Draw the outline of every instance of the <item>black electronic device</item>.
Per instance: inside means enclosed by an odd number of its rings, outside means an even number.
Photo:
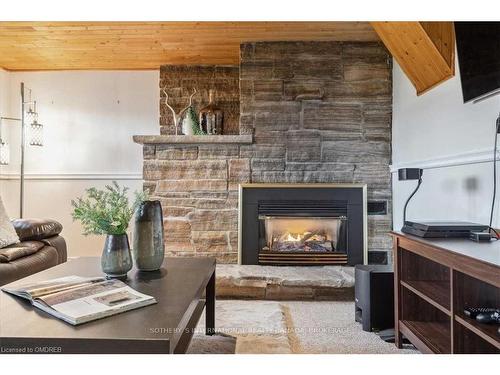
[[[417,180],[421,178],[422,178],[423,173],[423,169],[417,168],[401,168],[399,169],[398,170],[398,180]]]
[[[496,93],[500,92],[500,22],[455,22],[455,30],[457,46],[457,52],[463,97],[464,102],[475,101],[480,100]]]
[[[470,238],[470,232],[481,232],[487,230],[489,226],[475,223],[452,221],[439,221],[419,222],[405,221],[402,232],[424,238]]]
[[[392,266],[382,265],[355,265],[355,321],[362,323],[363,331],[378,331],[391,328],[394,328],[394,274]]]
[[[469,233],[469,237],[472,241],[479,242],[489,242],[493,238],[491,234],[488,232],[471,232]]]
[[[481,313],[477,314],[476,319],[477,322],[485,324],[493,324],[497,323],[500,324],[500,314],[499,310],[497,310],[493,312]]]
[[[468,317],[468,318],[475,319],[478,314],[483,313],[492,313],[497,311],[499,310],[495,308],[483,307],[466,307],[464,310],[464,315]]]

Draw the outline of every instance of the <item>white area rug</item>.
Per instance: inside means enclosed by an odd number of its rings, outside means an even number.
[[[208,338],[203,335],[204,316],[200,321],[188,353],[225,354],[233,353],[242,354],[269,354],[312,353],[335,354],[400,354],[419,353],[411,347],[401,350],[396,348],[394,344],[386,343],[373,333],[363,331],[360,324],[354,321],[354,302],[318,301],[256,301],[222,300],[216,302],[216,329],[221,334]]]

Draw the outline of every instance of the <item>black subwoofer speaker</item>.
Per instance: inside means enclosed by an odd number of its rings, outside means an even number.
[[[363,331],[378,331],[394,327],[394,275],[392,266],[380,265],[355,265],[355,321],[362,323]]]

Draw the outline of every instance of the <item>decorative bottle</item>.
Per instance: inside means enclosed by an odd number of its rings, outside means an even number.
[[[201,109],[199,115],[201,130],[207,134],[212,135],[219,134],[219,135],[223,134],[224,117],[224,113],[222,109],[217,106],[214,102],[214,91],[210,89],[209,94],[209,104],[205,107]]]

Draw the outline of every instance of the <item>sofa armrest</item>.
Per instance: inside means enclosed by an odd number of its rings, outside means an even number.
[[[48,238],[56,236],[62,231],[62,225],[58,222],[54,220],[46,219],[18,219],[11,221],[19,237],[20,241],[25,241],[34,240],[39,241]]]
[[[58,256],[58,264],[63,263],[67,261],[67,245],[65,240],[62,236],[58,235],[53,237],[47,238],[41,241],[45,244],[45,245],[50,246],[56,249]]]

